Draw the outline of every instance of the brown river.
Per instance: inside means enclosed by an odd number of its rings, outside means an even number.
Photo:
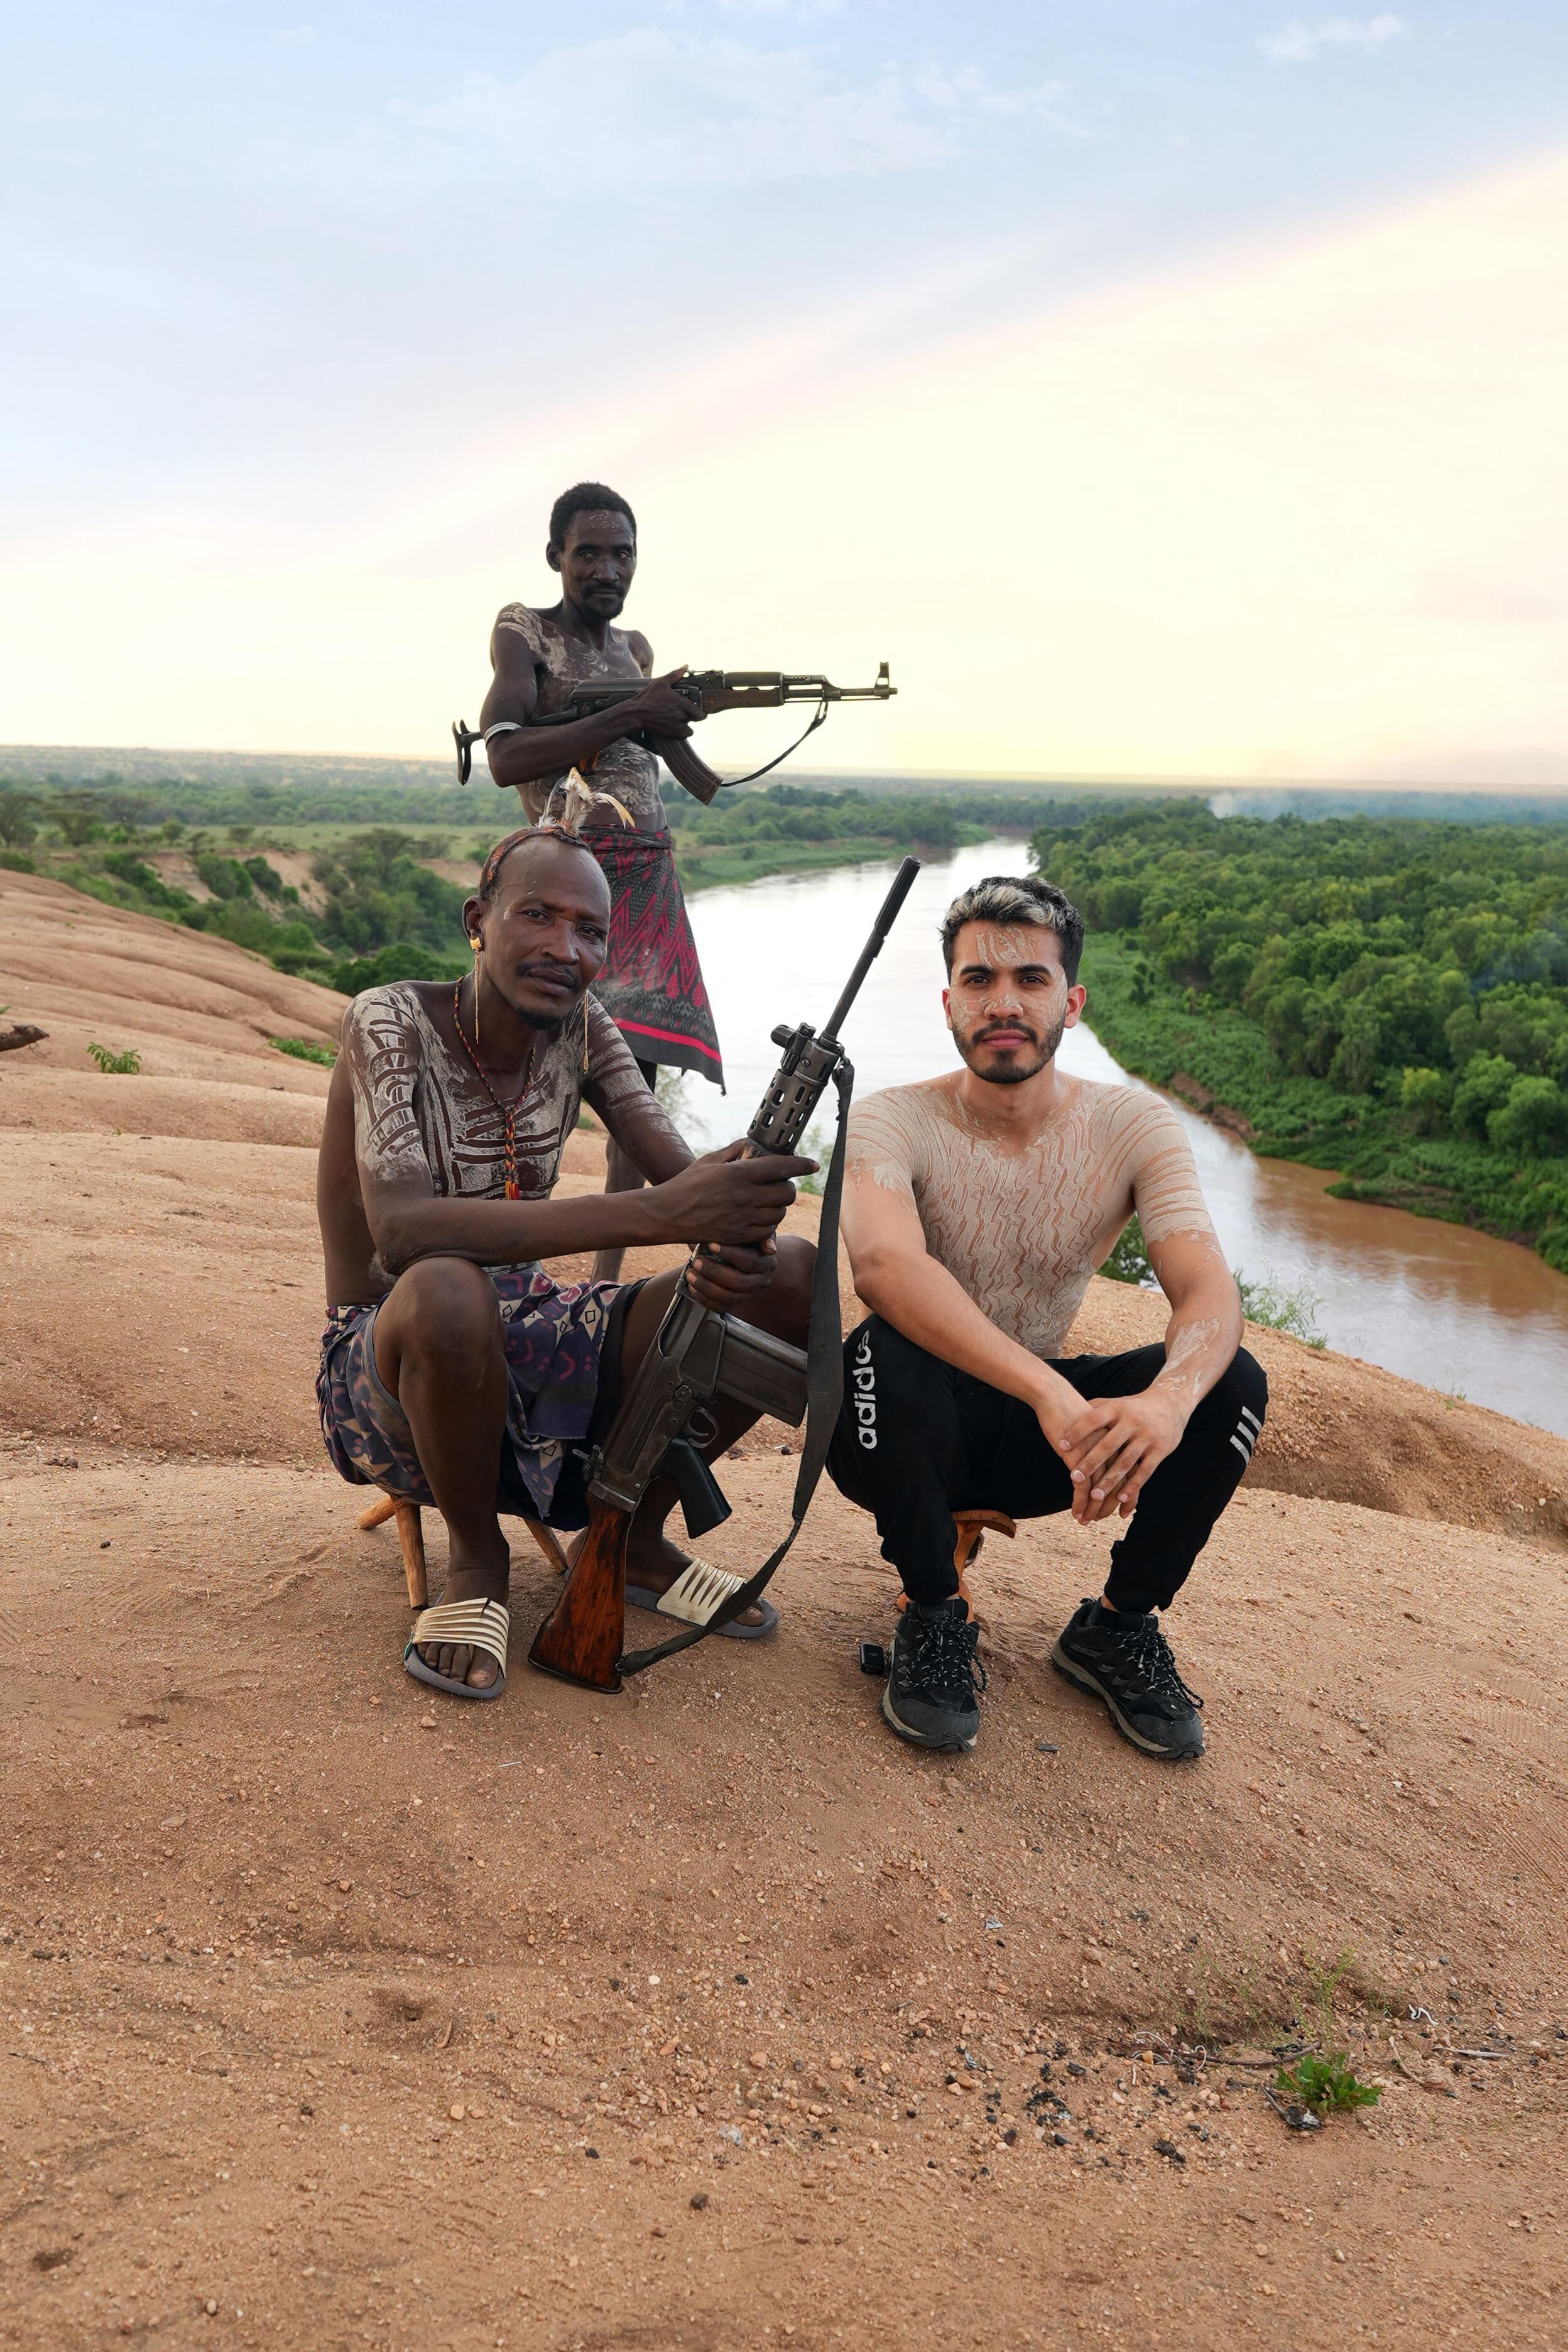
[[[1175,1103],[1193,1144],[1209,1205],[1231,1265],[1249,1277],[1312,1291],[1316,1328],[1330,1347],[1542,1427],[1568,1434],[1568,1282],[1524,1248],[1438,1222],[1325,1197],[1331,1173],[1256,1157],[1240,1141]],[[778,1057],[768,1038],[778,1022],[822,1021],[862,945],[894,867],[879,863],[697,893],[689,905],[726,1057],[728,1098],[698,1078],[684,1082],[679,1116],[685,1130],[712,1145],[745,1129]],[[846,1031],[861,1093],[952,1068],[956,1059],[941,1015],[938,918],[954,893],[984,874],[1023,870],[1022,844],[1002,839],[926,863]],[[1093,1035],[1092,1000],[1083,1023],[1062,1041],[1061,1066],[1084,1076],[1134,1084]]]

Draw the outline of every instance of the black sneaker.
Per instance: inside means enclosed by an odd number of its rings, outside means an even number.
[[[1104,1701],[1122,1736],[1146,1753],[1172,1759],[1200,1757],[1205,1744],[1199,1715],[1204,1701],[1183,1683],[1169,1645],[1154,1613],[1106,1612],[1093,1598],[1083,1600],[1054,1645],[1051,1662],[1065,1677]]]
[[[936,1749],[968,1751],[975,1747],[980,1724],[976,1685],[985,1688],[986,1672],[975,1657],[978,1629],[968,1620],[964,1601],[956,1597],[923,1608],[910,1601],[898,1621],[888,1679],[881,1704],[884,1719],[902,1738]]]

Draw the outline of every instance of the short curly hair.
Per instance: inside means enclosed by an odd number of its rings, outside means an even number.
[[[636,520],[629,502],[616,491],[601,482],[581,481],[563,492],[554,502],[549,517],[549,545],[559,550],[564,547],[567,530],[571,519],[580,512],[606,510],[624,514],[631,527],[633,544],[637,534]]]
[[[1070,986],[1076,982],[1084,934],[1083,920],[1064,892],[1050,882],[1031,877],[985,877],[954,899],[942,920],[941,936],[946,969],[951,975],[956,937],[964,925],[977,920],[1004,926],[1031,923],[1053,931],[1060,940],[1062,968]]]

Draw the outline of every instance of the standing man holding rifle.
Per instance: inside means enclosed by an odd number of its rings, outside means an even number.
[[[659,782],[659,760],[635,738],[649,733],[674,744],[688,739],[696,713],[672,691],[678,671],[655,680],[652,648],[642,633],[617,626],[637,566],[636,523],[628,501],[603,484],[585,481],[562,493],[552,508],[545,560],[561,580],[561,601],[541,611],[511,602],[497,615],[490,643],[494,677],[480,716],[491,772],[497,785],[515,787],[530,822],[538,822],[555,788],[573,768],[591,774],[594,788],[622,804],[628,822],[601,802],[590,812],[584,836],[611,886],[612,912],[605,957],[594,990],[652,1088],[657,1065],[695,1071],[723,1085],[719,1043],[678,877]],[[596,715],[540,727],[584,686],[644,681],[633,698]],[[637,1189],[643,1175],[613,1137],[608,1150],[607,1192]],[[595,1258],[596,1279],[618,1279],[623,1250],[609,1245]]]

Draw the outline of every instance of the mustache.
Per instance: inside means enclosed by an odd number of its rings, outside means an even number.
[[[1029,1024],[1019,1019],[1009,1019],[989,1024],[973,1033],[974,1043],[980,1044],[988,1042],[1001,1031],[1017,1032],[1033,1045],[1040,1042],[1040,1034]]]
[[[517,979],[567,983],[579,995],[584,990],[577,964],[550,961],[522,963],[513,967]]]

